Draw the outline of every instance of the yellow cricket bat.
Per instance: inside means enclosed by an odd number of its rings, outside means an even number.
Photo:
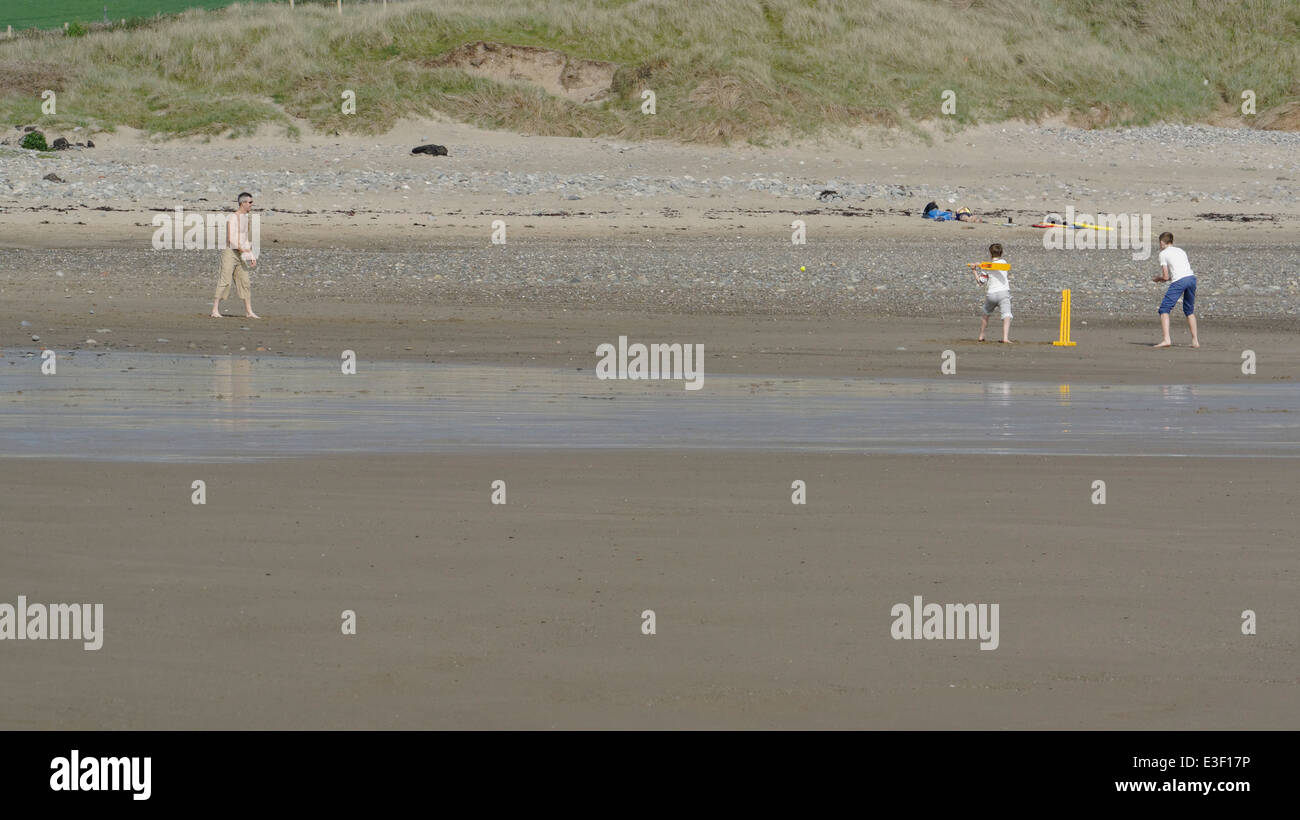
[[[987,262],[968,263],[968,267],[973,268],[977,267],[984,270],[997,270],[1008,271],[1012,268],[1009,263],[1001,262]]]

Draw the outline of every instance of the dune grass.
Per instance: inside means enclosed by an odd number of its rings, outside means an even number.
[[[1107,126],[1223,120],[1239,113],[1242,90],[1254,90],[1259,112],[1300,99],[1300,4],[1290,0],[619,0],[395,0],[387,5],[350,1],[341,17],[330,4],[248,4],[178,15],[68,38],[57,34],[0,40],[0,118],[11,124],[128,126],[164,135],[247,133],[263,124],[304,119],[320,130],[381,133],[402,117],[438,113],[483,126],[539,134],[717,142],[808,135],[870,123],[901,126],[928,119],[959,125],[1063,114],[1084,125]],[[432,58],[476,39],[543,47],[620,65],[609,100],[592,106],[572,103],[525,84],[493,81],[455,69],[428,67]],[[39,89],[58,91],[58,116],[41,115]],[[649,87],[657,94],[657,114],[641,114],[641,92]],[[343,90],[356,92],[357,115],[340,113]],[[956,114],[943,117],[940,107],[945,90],[955,92]]]

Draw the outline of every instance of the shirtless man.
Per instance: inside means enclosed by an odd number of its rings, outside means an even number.
[[[257,262],[250,239],[249,224],[253,202],[251,193],[243,192],[237,196],[238,209],[227,219],[226,247],[222,250],[219,283],[216,290],[211,314],[212,318],[222,318],[219,308],[220,301],[229,295],[232,279],[238,296],[243,299],[247,318],[261,318],[252,310],[249,274],[249,267],[255,267]]]

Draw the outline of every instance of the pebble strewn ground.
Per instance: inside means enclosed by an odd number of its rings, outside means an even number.
[[[1275,146],[1300,148],[1300,133],[1293,132],[1230,128],[1196,125],[1161,124],[1147,127],[1093,130],[1045,126],[1040,128],[1041,133],[1094,149],[1108,149],[1125,145],[1202,148],[1216,151],[1225,147],[1243,147]]]
[[[823,241],[797,248],[779,240],[677,239],[633,242],[582,240],[546,241],[491,246],[463,243],[430,247],[422,252],[333,251],[309,249],[267,249],[252,279],[256,304],[305,300],[443,305],[551,305],[559,307],[664,310],[668,312],[960,316],[976,312],[983,293],[962,263],[978,260],[981,246],[970,241]],[[118,249],[75,250],[12,251],[0,256],[0,293],[36,296],[44,301],[115,293],[208,299],[216,282],[216,252]],[[1062,288],[1072,288],[1075,314],[1081,318],[1141,318],[1153,315],[1164,287],[1149,280],[1158,270],[1155,258],[1135,262],[1125,250],[1044,250],[1034,234],[1021,241],[1006,240],[1016,315],[1055,316]],[[1188,246],[1199,281],[1199,314],[1218,318],[1281,319],[1300,316],[1300,259],[1288,245]]]
[[[834,190],[841,201],[921,204],[930,199],[1014,204],[1027,185],[1033,199],[1085,200],[1096,197],[1140,198],[1154,207],[1180,201],[1284,207],[1300,204],[1300,133],[1163,125],[1107,131],[1044,127],[1033,130],[1030,145],[1038,150],[1050,146],[1064,157],[1093,157],[1099,166],[1113,159],[1138,160],[1136,152],[1164,149],[1178,152],[1160,160],[1175,168],[1184,160],[1252,161],[1251,149],[1296,149],[1288,161],[1260,162],[1248,187],[1235,192],[1203,190],[1193,183],[1171,181],[1166,185],[1105,186],[1047,172],[1024,173],[1019,185],[946,185],[931,179],[902,184],[868,180],[849,171],[837,177],[814,177],[796,165],[787,169],[727,174],[647,173],[639,164],[643,155],[664,150],[665,145],[626,145],[597,141],[592,147],[592,164],[607,172],[543,171],[534,173],[512,170],[539,155],[469,144],[454,146],[454,159],[427,159],[401,168],[406,149],[387,143],[330,143],[328,138],[292,143],[184,146],[176,143],[142,146],[129,163],[105,158],[103,149],[77,149],[43,157],[33,152],[0,148],[0,199],[61,205],[133,202],[149,207],[169,208],[228,199],[230,191],[247,189],[291,207],[296,199],[325,196],[345,203],[352,196],[381,195],[415,197],[452,194],[555,197],[556,201],[577,201],[593,195],[629,199],[675,196],[706,197],[748,194],[813,201],[822,190]],[[53,170],[65,183],[44,179]],[[630,169],[626,174],[611,170],[621,163]]]
[[[437,193],[519,196],[553,195],[560,201],[579,201],[590,195],[611,195],[616,199],[682,195],[706,196],[751,193],[813,201],[822,190],[834,190],[841,201],[879,200],[883,203],[941,201],[960,196],[979,201],[1008,201],[1011,187],[994,185],[958,189],[929,185],[896,185],[838,179],[816,181],[755,173],[748,178],[675,176],[490,172],[362,170],[344,169],[331,173],[303,174],[298,172],[198,169],[182,178],[155,164],[130,167],[80,156],[55,168],[63,183],[43,179],[52,170],[48,162],[35,157],[0,153],[0,192],[15,197],[36,197],[51,204],[106,203],[127,200],[164,208],[228,199],[228,191],[246,189],[292,201],[295,196],[374,194],[409,191],[414,196]],[[1181,187],[1135,189],[1118,192],[1120,196],[1145,198],[1154,206],[1186,199],[1219,203],[1296,205],[1300,186],[1284,181],[1256,187],[1249,197]],[[1053,181],[1050,175],[1042,174],[1040,195],[1068,200],[1098,195],[1099,188]],[[1290,173],[1300,173],[1299,167],[1286,169]]]

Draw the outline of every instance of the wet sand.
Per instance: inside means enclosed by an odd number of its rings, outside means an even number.
[[[248,464],[161,465],[6,460],[0,487],[7,536],[5,590],[36,600],[104,602],[105,646],[91,653],[72,642],[5,642],[0,723],[5,728],[480,728],[739,727],[1296,729],[1297,628],[1294,461],[650,452],[551,451],[311,459]],[[1000,646],[983,652],[974,641],[892,640],[890,608],[917,595],[929,602],[1000,603]],[[490,483],[507,481],[508,504],[489,504]],[[1259,635],[1240,634],[1244,609],[1258,613]],[[191,481],[207,481],[207,505],[190,504]],[[794,479],[807,481],[807,506],[789,502]],[[340,614],[357,613],[358,634],[342,636]],[[1095,479],[1107,481],[1107,505],[1090,503]],[[641,612],[655,610],[657,635],[641,634]]]
[[[1181,316],[1174,321],[1174,349],[1154,350],[1149,346],[1159,339],[1158,320],[1079,319],[1072,330],[1073,348],[1053,347],[1060,325],[1054,314],[1015,319],[1011,336],[1022,344],[978,343],[978,307],[950,317],[711,315],[553,307],[463,307],[451,305],[373,304],[333,300],[281,303],[265,298],[255,304],[264,318],[253,323],[233,314],[219,321],[205,317],[201,300],[168,298],[146,300],[129,296],[75,307],[49,303],[6,308],[0,350],[11,363],[38,349],[236,355],[316,356],[337,361],[343,350],[355,350],[360,361],[407,361],[562,368],[595,367],[597,346],[626,334],[631,341],[704,344],[709,372],[784,377],[923,378],[938,376],[943,350],[954,350],[960,378],[1134,384],[1255,383],[1300,380],[1300,352],[1293,319],[1201,321],[1202,348],[1193,351]],[[1241,371],[1243,350],[1256,352],[1257,373],[1248,376]],[[18,326],[23,316],[32,316],[33,327]]]
[[[892,380],[760,377],[711,373],[707,357],[671,378],[645,380],[599,379],[592,367],[560,369],[362,361],[355,373],[343,374],[341,365],[326,359],[236,355],[212,356],[80,351],[64,354],[54,375],[42,375],[36,355],[0,364],[0,453],[17,457],[197,463],[326,455],[556,449],[700,449],[877,454],[982,454],[1300,458],[1300,384],[1288,381],[1209,385],[1123,385],[1058,382],[980,381],[950,377]]]

